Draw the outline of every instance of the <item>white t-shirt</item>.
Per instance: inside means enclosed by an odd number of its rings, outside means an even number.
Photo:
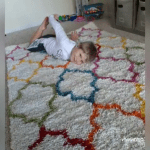
[[[76,43],[76,42],[69,39],[66,34],[64,30],[58,21],[55,20],[54,15],[50,15],[49,17],[49,21],[51,24],[55,32],[56,36],[56,38],[51,37],[49,38],[42,38],[41,40],[41,44],[42,42],[48,54],[60,59],[66,60],[70,59],[70,55],[73,48],[75,47]]]

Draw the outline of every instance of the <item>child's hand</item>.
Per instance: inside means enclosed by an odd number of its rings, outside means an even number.
[[[75,31],[71,33],[71,40],[76,41],[77,41],[79,37],[78,36],[77,32]]]
[[[59,16],[56,14],[54,14],[54,18],[58,21],[59,20]]]

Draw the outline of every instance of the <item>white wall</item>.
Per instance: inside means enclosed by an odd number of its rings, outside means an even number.
[[[7,34],[12,32],[21,30],[32,27],[37,26],[42,22],[45,17],[55,13],[62,15],[66,14],[73,14],[76,12],[75,7],[75,1],[73,0],[5,0],[5,33]]]
[[[68,15],[76,13],[75,4],[75,0],[5,0],[5,34],[25,29],[36,26],[40,25],[43,20],[46,17],[44,16],[48,16],[51,14],[55,14],[64,15],[64,14]],[[102,3],[100,2],[104,3],[104,9],[105,13],[103,14],[107,15],[108,13],[107,8],[107,4],[108,0],[90,0],[89,3],[98,3],[96,2]]]

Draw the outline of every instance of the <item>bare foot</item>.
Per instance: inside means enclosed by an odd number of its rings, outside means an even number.
[[[46,16],[40,27],[41,30],[45,30],[46,29],[48,24],[49,24],[49,18],[47,17]]]

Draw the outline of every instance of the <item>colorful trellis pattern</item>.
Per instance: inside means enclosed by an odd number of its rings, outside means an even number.
[[[115,150],[137,149],[141,150],[145,148],[144,141],[132,140],[123,141],[122,139],[136,138],[145,139],[144,129],[145,121],[145,59],[144,61],[145,49],[144,44],[121,37],[98,29],[91,26],[92,22],[78,30],[81,42],[89,39],[94,42],[98,50],[97,57],[93,63],[85,64],[79,66],[67,61],[58,60],[43,53],[31,53],[26,50],[28,43],[20,45],[6,47],[7,75],[9,94],[9,104],[8,111],[10,119],[11,147],[14,150],[25,150],[29,149],[36,150],[54,150],[58,149],[69,150],[98,150],[117,149]]]

